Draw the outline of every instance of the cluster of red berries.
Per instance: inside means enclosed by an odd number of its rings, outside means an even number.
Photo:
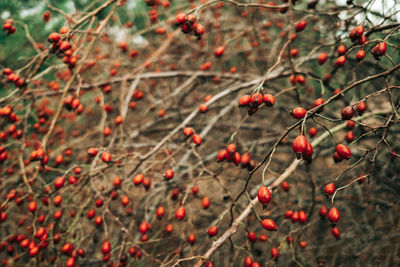
[[[2,131],[0,131],[0,141],[5,142],[10,135],[13,139],[17,139],[21,138],[23,134],[22,130],[17,128],[17,125],[12,122],[20,121],[19,117],[14,113],[13,112],[13,107],[9,105],[6,105],[0,108],[0,117],[2,117],[8,121],[3,121],[3,128],[7,128]],[[8,155],[4,146],[0,146],[0,162],[1,162],[7,159]],[[6,127],[7,122],[12,123],[12,124],[10,124]]]
[[[302,75],[296,75],[292,74],[289,79],[289,80],[292,85],[296,85],[296,83],[298,83],[302,85],[306,85],[305,84],[306,81],[304,76]]]
[[[69,111],[74,110],[75,110],[79,113],[81,113],[83,110],[83,106],[78,98],[75,98],[71,95],[67,95],[69,96],[66,96],[64,101],[64,105]]]
[[[306,160],[309,164],[312,162],[313,150],[311,143],[309,143],[304,135],[298,135],[293,142],[292,146],[294,153],[295,151],[296,156],[298,159],[303,158],[303,160]]]
[[[367,40],[366,36],[364,35],[365,29],[362,25],[360,25],[355,27],[350,31],[349,36],[352,42],[357,42],[361,45],[365,44]]]
[[[67,34],[69,31],[68,27],[63,27],[61,28],[60,33],[54,32],[50,33],[48,40],[51,44],[51,49],[49,50],[53,53],[57,53],[57,57],[58,55],[66,65],[67,64],[70,68],[74,68],[78,60],[79,55],[74,55],[74,53],[75,49],[72,47],[71,43],[66,40],[70,37],[63,39],[62,36],[63,35]]]
[[[3,75],[6,75],[7,82],[14,83],[15,86],[21,88],[26,86],[26,80],[24,77],[20,77],[18,74],[13,72],[12,69],[8,68],[5,68],[3,71]]]
[[[251,115],[255,113],[258,109],[259,106],[263,103],[265,103],[267,107],[272,107],[275,103],[275,97],[270,94],[261,94],[260,92],[256,92],[251,95],[243,95],[239,100],[239,106],[242,107],[247,107],[248,109],[248,114]]]
[[[334,162],[336,163],[340,162],[344,159],[350,159],[351,155],[351,153],[350,149],[346,146],[342,144],[338,144],[336,147],[336,150],[333,155]]]
[[[193,144],[194,143],[196,144],[194,145],[199,145],[201,143],[202,139],[200,135],[196,134],[195,135],[194,129],[190,127],[186,127],[185,129],[184,127],[183,133],[186,138],[192,137]]]
[[[14,27],[13,25],[14,21],[12,19],[9,19],[5,20],[3,24],[2,29],[8,33],[10,35],[14,33],[15,33],[16,29],[15,25]]]
[[[375,46],[372,51],[373,56],[374,54],[375,59],[378,59],[386,53],[387,47],[386,43],[385,42],[381,42]]]
[[[235,144],[231,143],[231,144],[227,145],[226,149],[221,150],[217,155],[217,162],[221,162],[225,160],[232,162],[237,166],[237,165],[241,164],[242,167],[245,168],[247,167],[250,171],[255,168],[255,163],[251,158],[251,153],[247,152],[241,155],[237,150],[237,148]]]
[[[333,207],[328,211],[327,207],[324,205],[322,205],[319,211],[319,214],[321,218],[323,218],[327,215],[330,222],[332,223],[331,232],[334,237],[338,239],[340,238],[340,232],[338,228],[337,229],[336,224],[340,219],[340,214],[337,208]]]
[[[148,239],[148,237],[147,232],[152,229],[152,225],[150,223],[146,222],[142,222],[139,226],[139,232],[142,234],[141,239],[142,242],[146,242]]]
[[[41,161],[42,166],[43,165],[46,165],[48,163],[49,159],[48,155],[45,152],[43,148],[39,148],[37,149],[32,151],[30,155],[30,160],[33,161]]]
[[[3,117],[3,116],[7,118],[9,122],[14,122],[19,120],[19,118],[13,111],[13,106],[9,105],[3,106],[5,107],[0,108],[0,116]]]
[[[248,232],[247,237],[247,239],[251,242],[256,242],[257,240],[257,236],[255,232]],[[269,238],[268,235],[264,234],[260,234],[258,238],[258,240],[262,242],[266,242]]]
[[[350,39],[354,42],[358,41],[359,44],[362,45],[366,43],[367,39],[365,35],[364,34],[365,28],[361,25],[358,26],[352,29],[349,35]],[[376,59],[378,59],[383,55],[384,55],[387,49],[387,46],[385,42],[382,42],[378,44],[373,48],[372,53]],[[363,50],[359,50],[356,56],[357,60],[362,60],[365,56],[365,51]]]
[[[150,9],[148,13],[151,23],[153,24],[157,23],[158,19],[158,15],[157,10],[154,9]]]
[[[0,146],[0,162],[1,162],[5,161],[8,157],[8,154],[5,147],[4,146]]]
[[[355,27],[350,31],[349,36],[352,41],[353,42],[357,42],[361,45],[365,44],[367,40],[366,36],[364,34],[365,30],[363,26],[359,25],[360,26]],[[372,49],[372,53],[375,58],[377,60],[386,53],[387,48],[387,44],[384,42],[380,42]],[[356,56],[357,60],[362,60],[365,56],[365,51],[363,50],[359,50]]]
[[[176,22],[176,25],[181,28],[182,32],[185,34],[191,33],[195,35],[198,39],[201,39],[201,37],[204,33],[204,27],[200,24],[196,22],[196,18],[193,14],[186,15],[183,13],[178,13],[175,18]]]
[[[138,174],[133,177],[135,178],[132,178],[132,181],[134,185],[138,186],[142,184],[145,188],[147,190],[149,189],[151,184],[150,179],[145,177],[144,174]],[[115,180],[114,182],[114,186],[118,187],[120,183],[118,184]],[[120,180],[118,177],[119,181],[120,181]]]
[[[285,218],[287,219],[291,219],[291,220],[293,223],[298,222],[302,224],[303,224],[307,221],[307,217],[306,213],[302,210],[298,211],[298,212],[290,210],[287,210],[284,215]]]

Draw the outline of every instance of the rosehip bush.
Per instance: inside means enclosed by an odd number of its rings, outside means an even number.
[[[399,197],[400,47],[399,8],[394,1],[320,1],[308,0],[240,1],[100,0],[96,1],[70,0],[52,1],[31,0],[27,1],[8,1],[1,5],[0,60],[0,257],[2,266],[228,266],[320,266],[399,265]]]

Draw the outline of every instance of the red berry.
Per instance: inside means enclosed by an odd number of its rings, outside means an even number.
[[[173,230],[173,225],[171,224],[167,224],[165,228],[165,229],[167,233],[171,233]]]
[[[305,241],[300,241],[299,244],[299,246],[303,248],[307,247],[308,243]]]
[[[300,107],[295,107],[297,108],[294,108],[292,112],[292,116],[297,119],[302,119],[306,115],[306,111],[305,109]]]
[[[275,97],[270,94],[264,94],[263,96],[263,100],[265,104],[269,107],[272,107],[275,103]]]
[[[186,16],[184,13],[178,13],[175,18],[176,19],[176,23],[179,24],[181,24],[185,22]]]
[[[365,28],[361,25],[358,26],[354,28],[355,35],[359,37],[363,35],[365,30]]]
[[[200,24],[197,24],[193,25],[193,27],[195,31],[195,33],[199,35],[203,35],[204,33],[204,27]]]
[[[326,216],[328,213],[327,207],[324,205],[322,205],[319,211],[319,215],[322,217]]]
[[[111,154],[108,152],[106,151],[102,153],[101,159],[104,161],[102,162],[109,163],[111,160]]]
[[[192,141],[197,145],[201,143],[202,139],[200,135],[196,134],[195,133],[192,137]]]
[[[346,57],[345,56],[341,56],[339,57],[338,57],[335,63],[336,66],[339,67],[344,65],[346,61]]]
[[[159,206],[156,211],[156,215],[158,218],[162,218],[165,214],[165,210],[163,206]]]
[[[366,105],[365,101],[363,101],[359,103],[356,107],[356,109],[359,115],[362,115],[366,110],[367,109],[367,105]]]
[[[336,188],[334,183],[330,183],[326,185],[324,189],[325,194],[330,195],[331,195],[335,192]]]
[[[257,106],[261,105],[261,104],[263,101],[263,96],[258,92],[255,93],[251,95],[250,103],[255,105]]]
[[[110,242],[106,241],[104,241],[101,247],[101,250],[104,255],[105,255],[109,254],[111,250],[111,246]]]
[[[202,205],[204,209],[207,209],[210,205],[210,201],[208,197],[206,195],[202,200]]]
[[[199,107],[199,111],[202,113],[204,113],[208,111],[208,106],[205,104],[201,104]]]
[[[307,24],[306,20],[301,20],[303,21],[298,22],[295,27],[297,33],[298,32],[303,31],[305,28]]]
[[[218,227],[216,226],[212,226],[208,229],[208,233],[209,237],[213,237],[213,236],[217,235],[218,231]]]
[[[263,242],[267,241],[269,237],[267,235],[263,234],[262,233],[259,237],[259,239],[262,243]]]
[[[311,163],[313,152],[313,148],[311,144],[312,143],[307,142],[307,146],[306,149],[302,155],[302,157],[303,159],[309,161],[307,162]]]
[[[194,132],[193,128],[189,127],[187,127],[183,130],[183,134],[187,137],[191,137],[194,133]]]
[[[306,84],[305,83],[305,79],[304,76],[300,75],[297,75],[296,78],[296,82],[302,85]]]
[[[337,50],[338,54],[341,56],[345,54],[346,52],[346,47],[344,45],[340,45]]]
[[[29,254],[32,258],[33,257],[37,255],[39,251],[39,247],[35,245],[31,248],[30,247]]]
[[[219,46],[221,47],[217,47],[214,52],[214,53],[216,57],[220,57],[224,54],[225,48],[224,46]]]
[[[247,235],[248,240],[251,242],[255,242],[257,239],[257,237],[255,233],[253,232],[249,232]]]
[[[150,228],[150,224],[147,222],[142,222],[139,226],[139,232],[144,235],[144,233],[145,235]]]
[[[352,106],[347,106],[343,108],[341,112],[342,120],[349,120],[353,117],[354,113],[354,110]]]
[[[336,95],[341,93],[341,90],[338,88],[334,90],[333,95]]]
[[[287,210],[284,215],[284,217],[288,219],[291,218],[294,212],[291,210]]]
[[[135,176],[132,180],[132,181],[135,185],[139,185],[143,183],[144,179],[144,175],[143,174],[139,174]]]
[[[244,261],[244,266],[247,267],[252,267],[253,262],[254,262],[252,258],[249,256],[247,256]]]
[[[62,41],[59,46],[60,50],[64,51],[68,51],[66,50],[70,49],[71,46],[70,43],[69,43],[66,41]]]
[[[273,247],[270,252],[272,258],[277,259],[279,256],[279,252],[277,248]]]
[[[382,42],[378,44],[374,47],[372,52],[374,56],[378,57],[384,55],[387,49],[387,46],[385,42]]]
[[[327,54],[324,52],[322,52],[318,57],[318,63],[322,65],[323,64],[326,62],[327,58]]]
[[[277,230],[277,227],[274,221],[270,219],[265,219],[262,221],[262,225],[264,228],[265,229],[270,231]]]
[[[334,207],[333,207],[329,210],[328,215],[329,222],[330,221],[333,223],[337,223],[340,219],[340,214],[338,210]]]
[[[348,131],[345,136],[346,141],[350,143],[351,142],[354,140],[354,135],[353,131]]]
[[[197,186],[193,186],[192,188],[192,192],[195,196],[199,191],[199,188]]]
[[[351,151],[350,150],[347,146],[340,144],[338,144],[336,148],[336,151],[339,156],[345,159],[350,159],[351,155]]]
[[[230,144],[228,144],[226,149],[228,156],[229,156],[233,155],[236,151],[236,145],[232,143]]]
[[[317,128],[313,127],[309,129],[308,133],[310,137],[314,137],[317,133]]]
[[[258,191],[258,199],[261,204],[265,205],[269,203],[271,199],[271,195],[270,190],[264,185],[260,187]]]
[[[300,212],[299,210],[298,216],[299,222],[303,224],[304,223],[307,221],[307,217],[306,213],[302,210]]]
[[[58,43],[59,42],[61,38],[60,34],[57,33],[57,32],[54,32],[50,33],[50,34],[48,38],[49,42],[56,43]]]
[[[63,177],[59,177],[54,181],[54,185],[55,189],[59,189],[60,188],[64,185],[65,181],[65,178]]]
[[[364,59],[365,55],[365,51],[363,50],[359,50],[356,55],[356,59],[359,61],[362,61],[360,60]]]
[[[241,162],[241,156],[239,152],[235,152],[233,156],[233,161],[236,166],[240,164],[239,163]]]
[[[28,205],[28,210],[33,213],[37,210],[37,205],[35,201],[31,201]]]
[[[165,179],[169,180],[173,178],[174,176],[174,171],[171,169],[169,169],[165,171],[164,174]]]
[[[190,244],[194,244],[196,240],[196,236],[193,234],[191,234],[188,236],[188,240]]]
[[[180,220],[184,219],[186,214],[186,210],[185,210],[184,206],[182,206],[178,208],[175,213],[175,217],[179,220]]]
[[[218,155],[217,156],[217,161],[220,162],[224,160],[228,157],[228,153],[226,149],[219,151]]]
[[[323,104],[324,103],[324,99],[323,98],[319,98],[315,100],[314,103],[314,107],[317,107]],[[318,112],[322,112],[323,111],[323,107],[322,107],[318,109]]]
[[[248,167],[251,161],[251,154],[247,152],[245,153],[241,156],[241,164],[243,168]]]
[[[299,135],[301,136],[297,136],[293,142],[292,146],[293,150],[297,156],[297,158],[300,158],[302,154],[306,151],[308,143],[308,142],[305,136],[303,135]]]
[[[239,100],[239,105],[243,107],[244,106],[246,106],[250,103],[251,97],[250,95],[243,95]]]
[[[128,196],[123,196],[121,200],[121,202],[123,206],[127,206],[128,205],[130,201]]]
[[[69,257],[71,258],[68,258],[65,264],[66,267],[74,267],[75,265],[75,258],[73,257]]]
[[[284,191],[288,191],[290,188],[290,186],[288,182],[287,181],[283,181],[281,185],[281,186]]]
[[[123,119],[121,115],[120,115],[115,118],[115,122],[118,126],[119,125],[123,123]]]
[[[367,37],[364,35],[362,35],[359,39],[359,43],[360,45],[364,45],[367,41]]]
[[[333,227],[332,226],[331,231],[334,237],[336,237],[338,240],[340,236],[340,232],[338,228],[337,227]]]

